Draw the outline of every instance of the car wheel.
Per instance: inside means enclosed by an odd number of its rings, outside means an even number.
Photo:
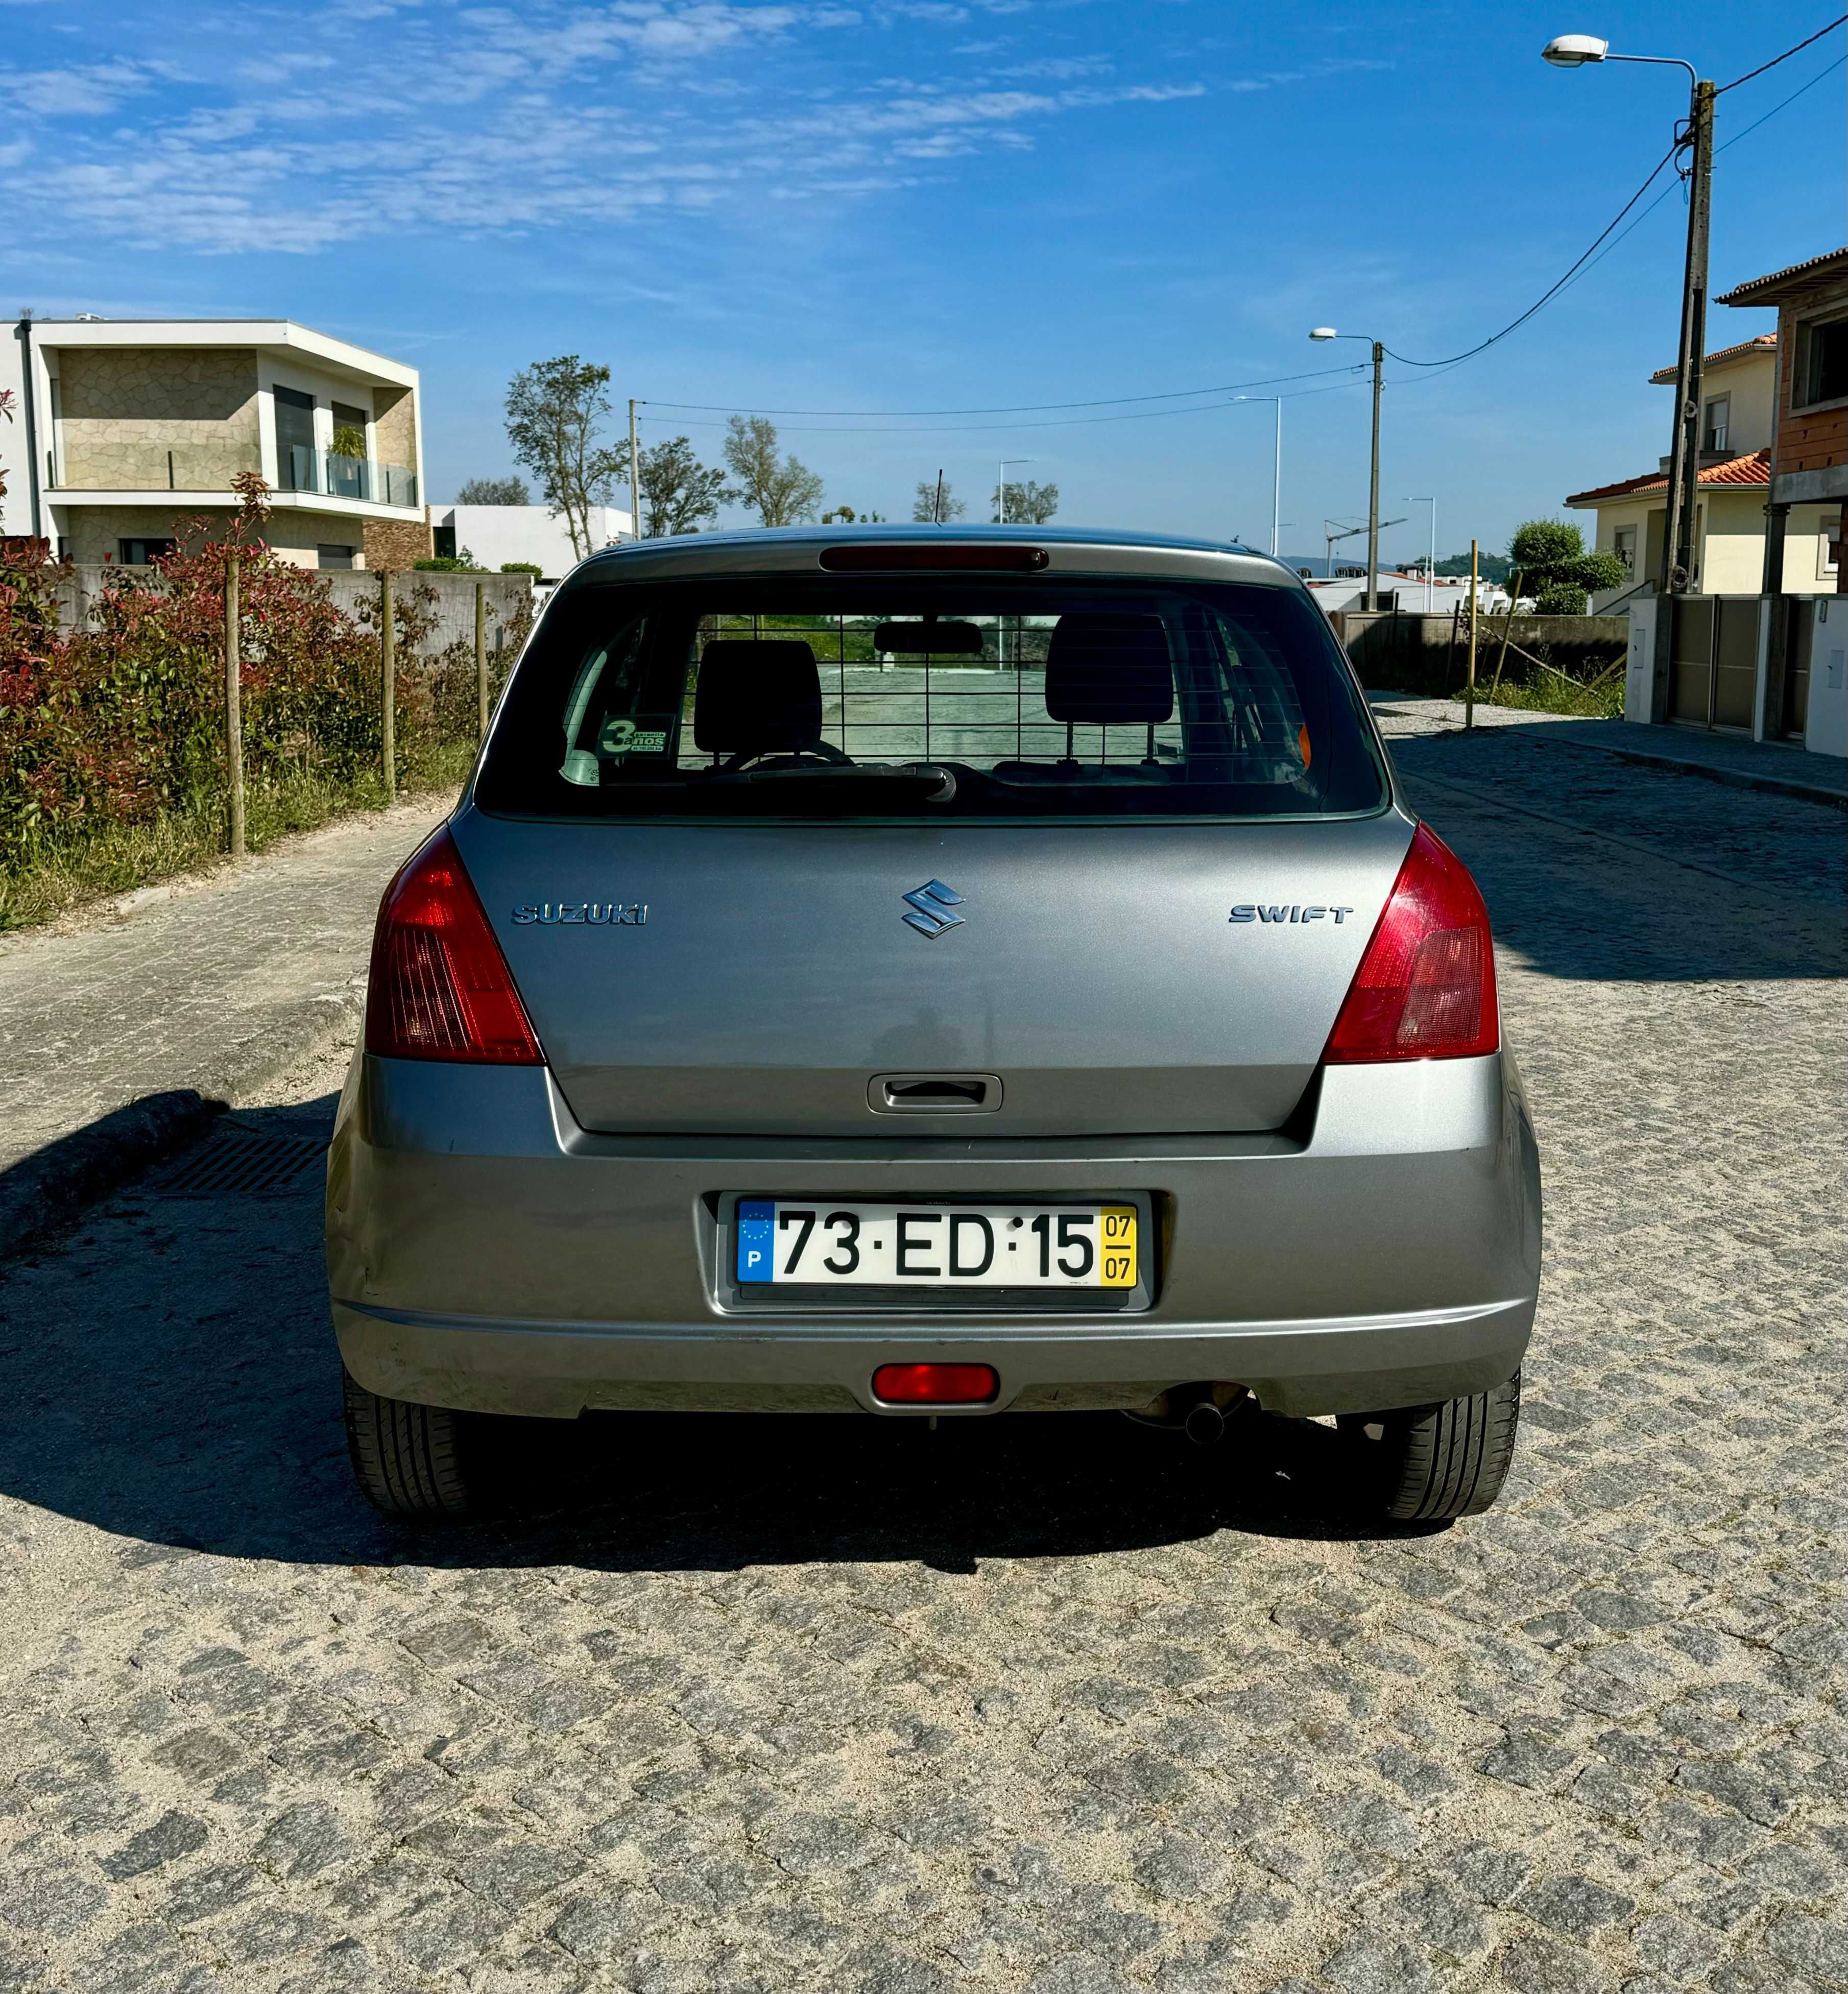
[[[1343,1417],[1342,1427],[1367,1435],[1378,1477],[1375,1485],[1390,1517],[1406,1521],[1442,1521],[1486,1511],[1500,1495],[1511,1462],[1518,1424],[1521,1376],[1518,1369],[1510,1379],[1486,1392],[1407,1410]]]
[[[468,1416],[447,1408],[399,1400],[372,1393],[344,1372],[345,1424],[351,1461],[360,1490],[374,1506],[390,1516],[430,1520],[452,1519],[480,1512],[489,1491],[482,1439]]]

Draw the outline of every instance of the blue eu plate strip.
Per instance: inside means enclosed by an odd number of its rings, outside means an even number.
[[[740,1201],[736,1208],[737,1264],[735,1277],[740,1283],[769,1282],[773,1279],[773,1203],[766,1201]]]

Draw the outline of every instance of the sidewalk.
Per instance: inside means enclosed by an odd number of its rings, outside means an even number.
[[[204,1129],[221,1102],[237,1105],[358,1021],[377,901],[393,869],[449,808],[448,800],[423,797],[284,841],[242,866],[149,888],[36,930],[0,939],[0,1256]]]
[[[1526,740],[1594,751],[1630,763],[1672,769],[1732,786],[1789,796],[1848,810],[1848,761],[1806,752],[1791,744],[1766,742],[1679,725],[1638,726],[1617,721],[1590,720],[1478,704],[1474,711],[1477,729],[1522,728]],[[1466,711],[1462,701],[1378,691],[1367,694],[1370,706],[1388,738],[1446,731],[1463,727]]]

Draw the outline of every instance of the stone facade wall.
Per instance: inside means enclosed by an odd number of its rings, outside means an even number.
[[[62,481],[70,489],[170,489],[168,452],[173,454],[172,487],[180,491],[223,490],[235,473],[261,469],[256,355],[252,350],[210,348],[65,348],[59,355]]]
[[[414,471],[417,464],[414,396],[411,389],[379,385],[372,389],[376,455],[381,461],[405,465]]]
[[[417,560],[430,557],[434,550],[433,531],[425,520],[384,520],[368,518],[364,522],[364,560],[369,570],[412,568]]]
[[[70,559],[80,564],[115,564],[121,538],[183,538],[183,528],[201,519],[206,521],[210,534],[221,537],[228,529],[232,515],[226,510],[201,510],[183,505],[175,509],[153,506],[118,507],[70,507],[67,514]]]

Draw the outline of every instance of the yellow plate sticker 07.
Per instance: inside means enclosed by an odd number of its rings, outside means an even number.
[[[1099,1211],[1101,1285],[1106,1287],[1133,1287],[1137,1283],[1137,1214],[1134,1207],[1104,1208]]]

